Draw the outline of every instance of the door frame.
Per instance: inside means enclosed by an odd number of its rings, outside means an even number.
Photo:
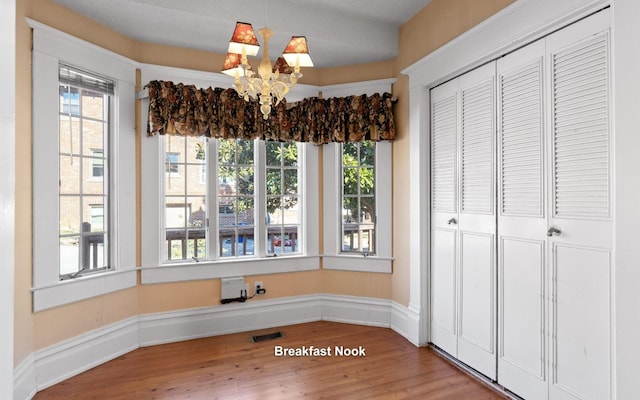
[[[15,147],[16,131],[15,127],[16,117],[15,91],[16,71],[16,0],[0,1],[0,58],[6,61],[0,64],[0,80],[5,91],[0,98],[0,132],[7,132],[2,137],[4,143],[0,147],[0,168],[3,172],[3,178],[0,184],[0,260],[0,319],[2,323],[0,330],[0,398],[13,398],[14,374],[14,283],[15,249]]]

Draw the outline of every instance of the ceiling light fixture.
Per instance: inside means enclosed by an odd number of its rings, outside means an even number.
[[[285,48],[281,57],[279,57],[273,66],[269,57],[268,43],[273,34],[272,30],[266,27],[262,28],[258,32],[264,44],[264,48],[258,70],[257,77],[248,62],[247,56],[256,56],[260,47],[251,23],[237,22],[229,46],[222,70],[222,72],[235,78],[234,86],[239,95],[247,102],[251,98],[259,98],[260,108],[264,119],[268,119],[274,101],[274,106],[278,105],[289,91],[303,75],[300,71],[300,67],[313,67],[305,36],[293,36]]]

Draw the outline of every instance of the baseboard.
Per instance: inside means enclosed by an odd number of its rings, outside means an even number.
[[[38,351],[34,353],[37,382],[37,389],[41,390],[117,357],[138,348],[138,336],[137,317],[133,317],[78,336]]]
[[[31,354],[21,362],[14,370],[14,400],[31,399],[37,392],[37,380],[34,355]]]
[[[324,300],[322,295],[301,296],[261,301],[251,301],[243,303],[233,303],[214,307],[144,315],[139,317],[139,338],[141,347],[199,338],[254,330],[278,326],[322,320],[322,304]]]
[[[408,308],[390,300],[328,294],[318,294],[231,304],[186,310],[140,315],[78,336],[35,352],[25,359],[14,371],[14,400],[30,399],[39,391],[140,347],[233,333],[243,332],[322,320],[390,328],[414,343],[418,343],[411,337],[412,323],[416,315]]]

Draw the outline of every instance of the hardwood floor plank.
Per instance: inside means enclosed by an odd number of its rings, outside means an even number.
[[[393,400],[408,399],[447,399],[486,400],[507,398],[457,368],[428,348],[417,348],[390,329],[328,322],[323,321],[245,333],[234,334],[141,348],[37,393],[34,400],[59,399],[77,400],[98,399],[121,400],[166,400],[259,399],[263,400],[330,399],[340,400],[365,399]],[[275,346],[301,351],[311,346],[331,352],[331,356],[275,356]],[[271,333],[281,330],[285,337],[258,343],[252,341],[252,335]],[[352,349],[364,348],[365,356],[336,356],[336,346]]]

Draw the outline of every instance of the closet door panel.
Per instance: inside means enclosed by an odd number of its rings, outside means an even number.
[[[432,246],[431,301],[432,305],[431,320],[431,341],[451,355],[457,355],[457,327],[456,314],[457,304],[456,297],[457,293],[456,254],[457,231],[452,229],[437,229],[432,229]]]
[[[554,295],[553,308],[554,322],[552,336],[554,338],[552,362],[553,366],[552,389],[552,399],[611,399],[610,389],[610,348],[611,294],[609,290],[611,279],[611,251],[563,244],[555,244],[553,251],[553,291]]]
[[[431,217],[431,341],[436,345],[457,358],[457,294],[457,249],[458,191],[457,186],[458,104],[457,81],[453,80],[431,90]]]
[[[495,285],[495,268],[494,235],[461,231],[460,236],[461,259],[460,264],[460,295],[459,332],[458,349],[459,359],[492,379],[496,378],[496,346],[495,323],[496,318]]]
[[[503,237],[501,244],[501,257],[503,265],[508,265],[509,269],[502,269],[503,281],[509,283],[502,288],[501,308],[502,312],[501,327],[502,340],[500,356],[502,360],[510,365],[530,374],[535,378],[544,381],[545,377],[544,336],[545,323],[544,300],[541,295],[544,291],[544,273],[543,268],[545,256],[545,243],[540,241],[527,240]]]
[[[544,71],[545,39],[542,39],[499,60],[497,64],[498,95],[499,181],[498,233],[499,237],[498,307],[499,321],[498,383],[528,399],[544,399],[548,398],[547,350],[548,312],[546,295],[547,291],[547,264],[546,241],[547,220],[545,194]]]
[[[495,187],[496,176],[495,63],[491,62],[459,77],[460,108],[459,185],[460,189],[459,212],[459,250],[460,254],[459,271],[459,282],[460,288],[458,358],[492,379],[496,378],[496,247],[495,236],[496,232]]]
[[[612,185],[613,180],[610,117],[610,77],[609,12],[607,10],[574,24],[548,37],[547,42],[551,91],[551,105],[550,142],[552,146],[551,159],[551,212],[549,224],[552,275],[551,336],[551,377],[550,398],[555,399],[609,399],[613,397],[611,380],[613,345],[611,330],[612,306],[612,250],[613,246]]]

